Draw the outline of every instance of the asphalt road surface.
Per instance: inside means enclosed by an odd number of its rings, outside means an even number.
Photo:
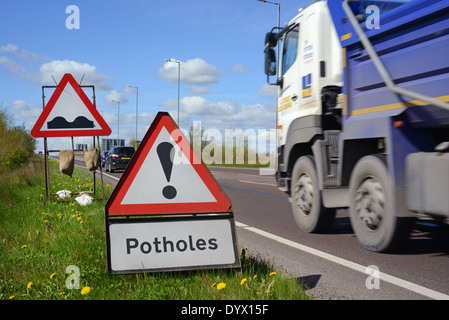
[[[235,216],[238,243],[240,247],[248,247],[248,253],[261,256],[280,269],[296,277],[298,281],[308,288],[309,292],[315,299],[350,300],[402,300],[449,299],[449,226],[428,221],[421,221],[416,223],[408,243],[401,252],[393,254],[374,253],[362,248],[352,230],[347,210],[338,211],[333,227],[329,234],[310,234],[302,232],[296,225],[291,212],[291,205],[285,194],[276,189],[274,176],[256,169],[220,167],[208,167],[211,172],[231,200]],[[107,173],[103,171],[103,178],[106,183],[115,186],[123,172]],[[77,166],[84,166],[84,161],[77,162]]]

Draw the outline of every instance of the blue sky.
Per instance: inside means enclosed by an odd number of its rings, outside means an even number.
[[[117,104],[111,100],[120,100],[120,138],[135,138],[136,90],[127,88],[128,83],[139,88],[139,121],[138,140],[142,138],[158,111],[169,111],[175,120],[177,116],[177,63],[166,63],[165,58],[172,58],[181,61],[181,101],[180,126],[188,129],[194,121],[201,121],[202,127],[223,130],[230,127],[243,129],[274,128],[275,104],[273,87],[267,86],[263,68],[264,35],[277,23],[277,9],[275,5],[252,0],[171,0],[53,1],[18,0],[0,2],[0,103],[14,118],[17,124],[23,124],[30,130],[42,111],[41,85],[54,85],[51,75],[59,82],[65,72],[72,73],[78,82],[84,73],[83,84],[95,84],[97,107],[113,131],[111,137],[116,137],[117,124]],[[281,26],[295,16],[299,8],[311,4],[313,0],[280,0],[281,6]],[[66,29],[66,19],[71,15],[65,11],[69,5],[76,5],[80,12],[80,29]],[[46,90],[46,103],[53,91]]]

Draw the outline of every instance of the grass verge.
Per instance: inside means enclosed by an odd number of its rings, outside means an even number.
[[[31,300],[75,300],[80,299],[105,300],[140,300],[155,299],[186,300],[211,300],[215,299],[246,300],[269,299],[280,300],[304,300],[310,298],[298,284],[296,280],[281,272],[276,272],[272,265],[250,254],[250,249],[242,248],[242,268],[230,270],[209,270],[182,272],[146,273],[123,275],[111,275],[107,272],[104,215],[104,206],[107,201],[95,200],[90,206],[82,207],[76,202],[48,202],[44,209],[42,198],[45,191],[43,176],[44,171],[42,157],[35,157],[26,165],[1,177],[0,185],[0,299]],[[74,191],[84,191],[89,189],[93,183],[91,175],[76,167],[72,178],[59,173],[57,162],[51,160],[52,192],[63,189]],[[105,184],[105,197],[109,197],[114,188]]]

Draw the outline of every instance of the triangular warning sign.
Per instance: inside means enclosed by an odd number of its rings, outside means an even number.
[[[107,136],[111,134],[111,130],[77,82],[71,74],[65,74],[61,80],[31,131],[31,135],[36,138],[43,137],[62,137],[85,136]]]
[[[106,212],[110,215],[127,215],[187,213],[206,213],[231,212],[231,203],[207,168],[195,154],[190,146],[188,141],[183,135],[169,114],[165,112],[159,112],[146,134],[140,145],[113,192],[106,206]]]

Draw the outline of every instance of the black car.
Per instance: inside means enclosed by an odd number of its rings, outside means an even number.
[[[113,147],[109,152],[105,161],[105,170],[110,172],[114,172],[114,170],[124,170],[127,166],[133,156],[135,152],[134,147],[128,146],[121,147]]]

